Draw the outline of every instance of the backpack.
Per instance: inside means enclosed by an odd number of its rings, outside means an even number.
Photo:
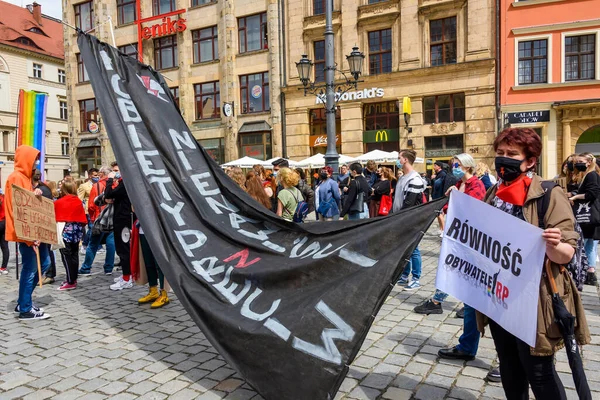
[[[579,235],[576,248],[573,257],[565,267],[574,281],[579,291],[582,291],[588,267],[588,259],[584,247],[584,242],[583,233],[579,224],[575,220],[574,229]],[[549,207],[550,197],[550,193],[554,187],[559,185],[551,181],[542,181],[542,188],[544,191],[544,196],[538,199],[537,204],[539,225],[540,229],[545,229],[544,217]]]
[[[295,196],[294,192],[290,190],[297,202],[297,205],[295,211],[293,215],[293,222],[300,223],[304,222],[304,220],[309,212],[309,205],[304,199],[300,200]]]
[[[354,181],[356,184],[356,197],[353,199],[351,204],[349,208],[349,212],[358,213],[362,213],[364,210],[364,193],[361,189],[360,184],[358,180],[354,179]],[[350,202],[350,199],[346,200]]]

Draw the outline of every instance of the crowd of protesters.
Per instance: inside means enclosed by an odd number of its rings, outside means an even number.
[[[578,321],[575,330],[577,341],[586,345],[590,336],[577,286],[572,277],[560,267],[572,259],[577,248],[580,228],[587,258],[586,284],[596,285],[597,244],[600,239],[600,165],[591,153],[572,154],[563,163],[560,177],[567,195],[558,187],[550,191],[549,207],[542,220],[536,212],[536,199],[543,195],[542,179],[534,172],[542,150],[540,137],[531,129],[508,129],[500,133],[494,142],[496,178],[487,165],[465,153],[456,155],[447,163],[435,160],[430,174],[421,174],[415,169],[416,151],[400,149],[395,166],[378,165],[370,160],[366,165],[356,162],[341,166],[337,174],[329,167],[321,168],[308,182],[305,170],[291,168],[287,159],[274,160],[271,170],[259,165],[245,171],[240,168],[227,168],[227,175],[261,207],[290,222],[326,222],[344,219],[361,220],[397,213],[429,201],[452,196],[453,191],[459,191],[524,221],[544,229],[542,237],[546,243],[546,256],[558,287],[569,287],[562,299]],[[151,308],[159,308],[169,303],[168,285],[133,209],[117,163],[88,171],[87,179],[76,181],[67,176],[60,182],[43,182],[38,169],[39,151],[27,146],[20,146],[15,152],[15,170],[5,184],[6,195],[0,192],[0,245],[3,255],[0,273],[7,274],[9,251],[7,241],[18,242],[22,261],[18,301],[15,311],[22,320],[46,319],[50,316],[32,302],[32,294],[38,282],[36,252],[39,256],[45,284],[52,284],[57,274],[54,255],[57,248],[65,270],[66,279],[57,289],[62,291],[77,289],[78,277],[92,274],[92,265],[99,248],[106,246],[103,274],[112,275],[117,254],[123,274],[110,285],[111,291],[133,288],[133,282],[148,284],[149,293],[138,300],[139,304],[151,303]],[[488,379],[502,382],[507,398],[528,398],[529,385],[537,399],[566,399],[565,391],[554,366],[554,354],[562,345],[561,338],[554,336],[548,324],[554,323],[551,295],[543,278],[540,285],[539,311],[536,345],[533,349],[467,304],[456,315],[464,320],[463,331],[456,346],[438,351],[440,358],[470,360],[475,358],[481,333],[489,325],[502,368],[491,370]],[[18,239],[15,232],[12,204],[12,184],[18,185],[54,202],[57,224],[61,234],[58,246],[28,242]],[[419,289],[422,270],[421,252],[416,246],[397,283],[409,291]],[[414,308],[414,312],[425,315],[442,313],[447,294],[437,290],[433,296]],[[588,222],[579,219],[577,205],[584,203],[592,209]],[[438,214],[439,236],[444,237],[445,206]],[[79,252],[86,257],[79,268]]]

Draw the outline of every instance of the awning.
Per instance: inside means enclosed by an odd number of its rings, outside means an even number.
[[[260,132],[271,131],[272,129],[270,125],[267,122],[263,121],[256,121],[254,122],[247,122],[242,125],[238,132],[239,134],[250,133],[256,133]]]
[[[100,143],[99,139],[95,138],[93,139],[82,139],[79,143],[77,147],[78,148],[84,148],[97,147],[101,147],[101,143]]]

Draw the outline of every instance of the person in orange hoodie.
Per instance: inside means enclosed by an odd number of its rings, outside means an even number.
[[[31,146],[20,145],[15,152],[14,172],[9,175],[5,185],[5,200],[6,228],[5,237],[7,241],[19,242],[19,249],[22,259],[22,269],[20,277],[18,299],[15,313],[19,313],[19,319],[26,320],[44,319],[49,318],[49,314],[44,313],[44,310],[34,305],[32,299],[33,292],[38,282],[36,247],[39,252],[42,274],[46,272],[50,265],[50,259],[47,246],[39,246],[39,242],[28,242],[17,238],[14,223],[14,217],[12,203],[12,184],[34,192],[36,196],[42,196],[40,188],[33,190],[32,183],[33,173],[39,160],[40,152]]]

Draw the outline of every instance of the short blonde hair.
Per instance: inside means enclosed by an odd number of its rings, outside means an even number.
[[[476,164],[472,156],[466,153],[460,153],[462,154],[455,155],[453,158],[459,161],[462,166],[470,170],[472,173],[476,166]]]
[[[477,177],[481,177],[482,176],[486,173],[490,174],[490,170],[488,166],[488,165],[483,162],[478,162],[475,169],[475,174]]]
[[[283,168],[279,170],[277,177],[284,187],[294,187],[298,184],[300,179],[299,174],[295,171],[289,168]]]

